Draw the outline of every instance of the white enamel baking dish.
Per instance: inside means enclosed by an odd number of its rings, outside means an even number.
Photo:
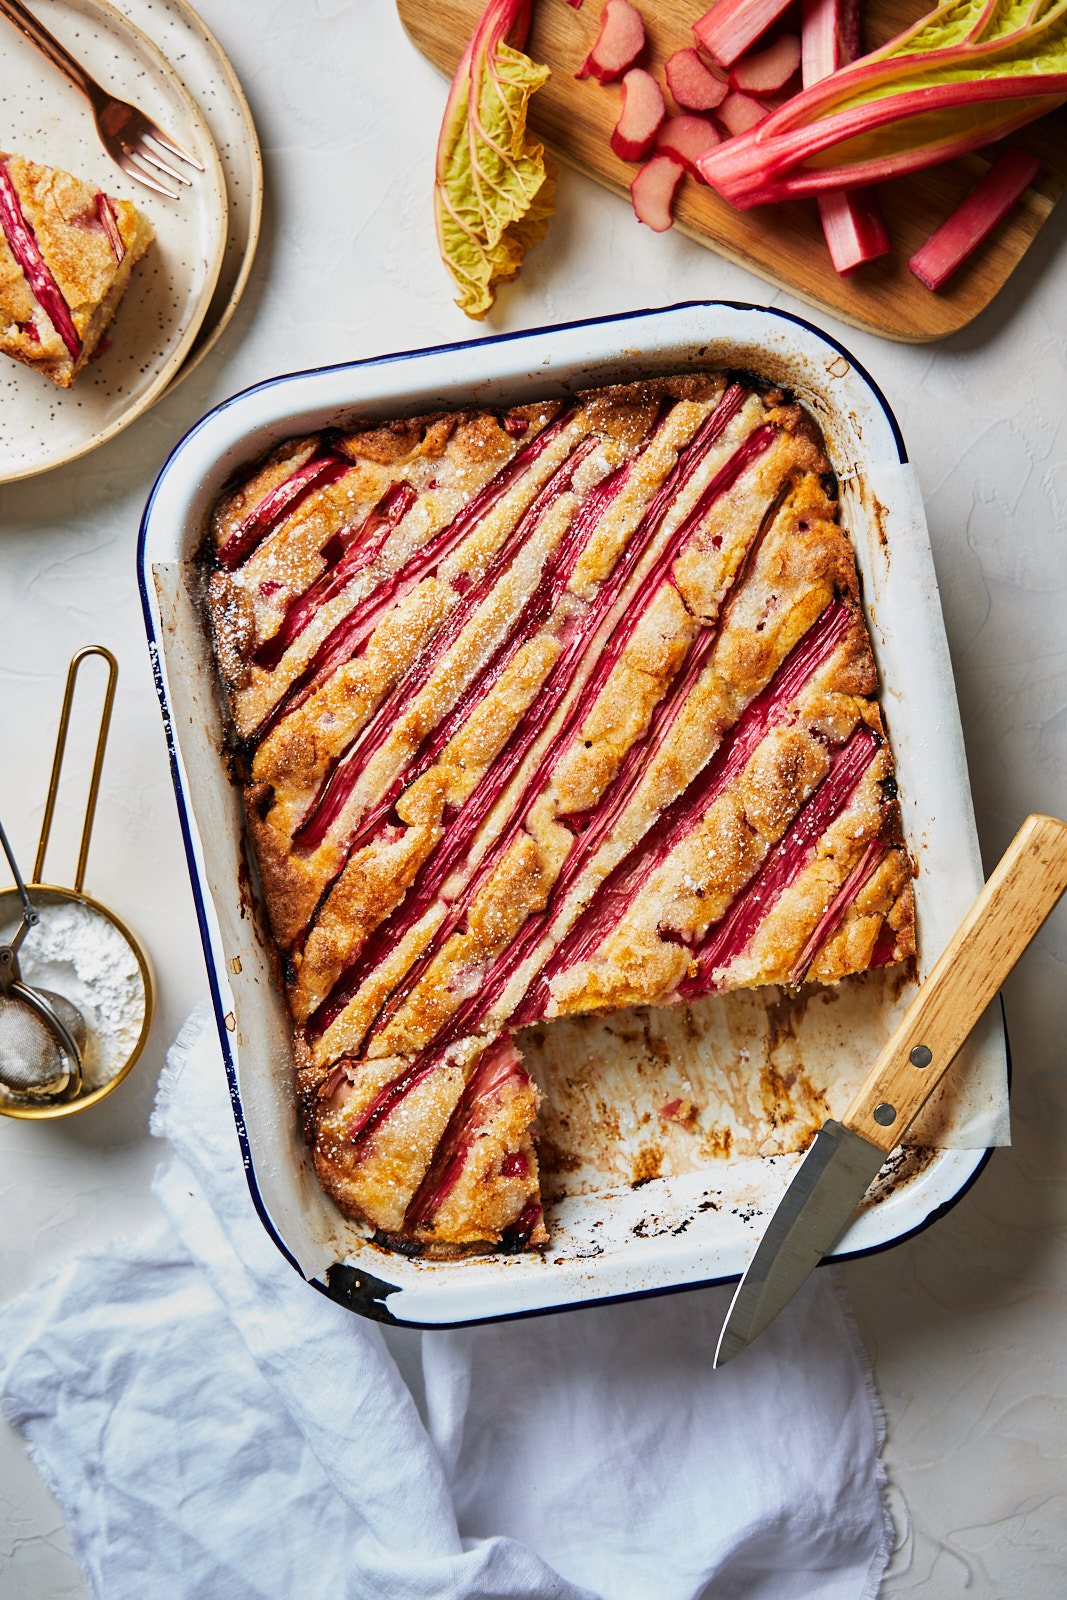
[[[982,882],[957,705],[922,508],[898,427],[881,393],[846,350],[802,320],[771,309],[710,302],[554,327],[280,376],[230,398],[201,420],[179,444],[160,473],[143,516],[139,550],[142,601],[219,1034],[252,1199],[269,1234],[293,1266],[317,1288],[368,1316],[413,1326],[439,1326],[528,1314],[703,1285],[739,1275],[798,1158],[794,1155],[717,1160],[703,1170],[558,1199],[546,1208],[552,1243],[546,1254],[432,1263],[384,1251],[342,1218],[320,1190],[294,1114],[287,1025],[246,860],[240,799],[220,759],[222,723],[204,627],[187,582],[209,508],[233,470],[284,438],[337,421],[387,417],[468,403],[517,403],[574,389],[699,366],[752,370],[790,387],[820,420],[841,485],[843,518],[853,535],[896,759],[905,829],[917,863],[921,972],[930,967]],[[857,1216],[835,1251],[840,1259],[885,1248],[925,1226],[964,1192],[1005,1130],[1006,1052],[1000,1017],[986,1019],[956,1071],[968,1086],[949,1137],[964,1148],[943,1148]],[[860,1074],[889,1026],[881,1015],[851,1030],[842,1047]]]

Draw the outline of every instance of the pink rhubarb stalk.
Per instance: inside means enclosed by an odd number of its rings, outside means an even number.
[[[946,0],[945,4],[887,44],[804,89],[746,135],[710,153],[700,164],[703,177],[738,209],[839,188],[881,181],[970,151],[1006,135],[1062,103],[1067,94],[1067,0]]]
[[[385,544],[418,497],[408,483],[392,485],[380,502],[354,530],[342,530],[331,538],[321,552],[325,567],[319,578],[301,595],[293,596],[276,633],[257,648],[254,657],[256,664],[268,670],[275,668],[290,645],[305,629],[321,609],[378,558]]]
[[[0,223],[12,254],[25,276],[31,290],[65,345],[73,362],[77,362],[81,352],[81,341],[75,328],[69,306],[42,254],[32,225],[24,215],[19,196],[4,159],[0,157]]]
[[[842,276],[867,261],[888,253],[890,242],[875,189],[839,190],[819,194],[817,201],[824,235],[835,270]],[[822,80],[854,56],[858,48],[858,0],[804,0],[802,40],[802,75],[804,88]]]
[[[860,54],[858,0],[803,0],[801,43],[801,76],[804,89],[821,80],[855,58]]]
[[[464,859],[481,826],[572,685],[579,662],[612,608],[673,504],[742,403],[745,392],[735,385],[693,436],[643,514],[620,559],[602,584],[558,657],[535,700],[468,797],[438,849],[424,863],[400,905],[373,932],[308,1022],[311,1037],[319,1037],[342,1011],[381,959],[419,922],[436,900],[440,887]],[[553,759],[588,712],[588,681],[534,774],[482,868],[483,874],[511,842],[512,834],[544,780],[541,771],[550,769]],[[438,947],[434,941],[403,981],[407,991]],[[612,657],[605,651],[591,675],[591,681],[611,671]],[[465,908],[462,895],[443,924],[456,925]],[[752,436],[730,460],[743,459]],[[676,532],[666,548],[675,552]],[[648,574],[640,587],[643,595],[649,582]]]
[[[791,0],[716,0],[716,4],[692,26],[700,45],[722,66],[728,68],[787,11]]]
[[[868,844],[859,861],[840,886],[799,953],[790,971],[789,982],[796,987],[802,982],[819,951],[836,931],[847,912],[886,854],[886,847],[881,840],[874,840]]]
[[[109,242],[116,265],[120,265],[126,253],[126,248],[121,236],[117,217],[110,199],[104,192],[98,192],[94,198],[98,216]]]
[[[712,756],[687,789],[672,802],[655,821],[653,838],[642,840],[602,881],[579,917],[553,951],[540,976],[510,1018],[510,1026],[523,1026],[542,1017],[549,997],[550,979],[590,956],[624,917],[639,892],[675,849],[698,827],[710,808],[742,772],[771,727],[785,717],[806,684],[839,647],[851,624],[852,614],[843,601],[833,601],[785,659],[765,688],[751,701],[734,726],[725,733]]]
[[[764,426],[754,431],[707,486],[689,513],[679,524],[640,583],[614,633],[570,709],[566,719],[540,760],[538,769],[529,780],[504,827],[406,975],[389,1011],[391,1015],[413,990],[449,936],[461,926],[476,898],[526,824],[528,811],[544,788],[544,773],[553,771],[564,753],[577,736],[647,608],[664,581],[668,580],[674,561],[705,520],[711,507],[770,445],[775,435],[774,427]],[[583,649],[595,630],[589,629],[583,642]]]
[[[350,660],[392,604],[430,574],[471,534],[477,525],[515,485],[545,449],[574,416],[574,406],[569,406],[495,474],[470,500],[400,571],[385,577],[341,620],[317,649],[310,662],[255,731],[252,742],[260,742],[278,723],[305,703],[339,666]]]
[[[864,263],[881,257],[890,250],[890,242],[878,196],[874,189],[829,191],[816,197],[824,235],[834,267],[839,274],[846,275]]]
[[[290,517],[311,494],[328,486],[353,469],[353,462],[347,457],[331,451],[324,454],[318,454],[270,491],[238,525],[216,554],[217,565],[228,572],[241,565],[282,522]]]
[[[1016,203],[1035,178],[1041,165],[1037,158],[1018,148],[1012,148],[1003,155],[949,217],[908,261],[909,268],[931,291],[937,291],[990,234]]]

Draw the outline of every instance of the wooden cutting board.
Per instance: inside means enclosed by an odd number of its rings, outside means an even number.
[[[842,320],[897,340],[919,342],[942,338],[969,323],[993,298],[1024,254],[1067,183],[1067,107],[1016,133],[1011,141],[1033,151],[1044,163],[1035,183],[993,235],[939,293],[928,292],[908,270],[906,261],[989,167],[992,155],[980,153],[883,184],[880,193],[893,247],[889,255],[841,278],[830,263],[813,199],[739,212],[694,178],[684,177],[675,202],[675,226],[698,242]],[[574,78],[599,32],[600,0],[586,0],[579,11],[565,0],[535,0],[527,54],[552,68],[549,82],[530,99],[530,124],[554,157],[626,196],[637,168],[615,158],[608,142],[620,109],[620,88]],[[450,79],[485,0],[397,0],[401,21],[416,47]],[[642,61],[664,84],[663,63],[674,50],[695,44],[690,27],[707,7],[701,0],[645,0],[646,50]],[[930,9],[917,0],[866,0],[867,26],[864,48],[875,48]],[[709,299],[714,296],[714,274],[709,274]]]

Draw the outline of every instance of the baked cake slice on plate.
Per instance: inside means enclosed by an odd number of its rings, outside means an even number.
[[[127,288],[132,270],[154,238],[151,225],[132,203],[113,198],[62,170],[37,164],[17,155],[0,154],[0,350],[64,387],[69,387],[94,353]]]
[[[288,441],[218,501],[205,549],[209,611],[245,783],[246,808],[293,1024],[302,1105],[321,1180],[343,1209],[398,1247],[440,1254],[545,1243],[532,1127],[539,1102],[514,1031],[555,1016],[637,1004],[676,1004],[736,987],[823,981],[908,958],[915,948],[911,879],[851,545],[836,521],[836,484],[812,419],[786,395],[750,377],[708,372],[658,379],[500,411],[472,409]]]

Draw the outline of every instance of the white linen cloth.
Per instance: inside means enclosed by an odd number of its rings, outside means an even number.
[[[867,1600],[877,1592],[892,1538],[880,1459],[883,1425],[869,1370],[828,1269],[820,1270],[759,1342],[719,1373],[710,1363],[731,1290],[707,1290],[457,1331],[384,1330],[317,1294],[282,1259],[251,1208],[211,1016],[205,1009],[191,1018],[168,1056],[152,1127],[171,1147],[153,1185],[170,1222],[77,1260],[0,1315],[0,1397],[62,1507],[71,1543],[98,1600],[222,1600],[685,1600]]]

